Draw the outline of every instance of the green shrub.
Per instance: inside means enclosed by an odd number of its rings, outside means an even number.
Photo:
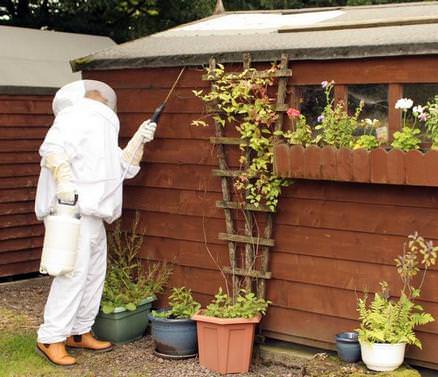
[[[424,312],[424,308],[413,301],[420,296],[422,287],[428,268],[436,263],[438,247],[434,247],[431,241],[426,241],[416,233],[409,236],[408,242],[404,244],[402,255],[395,259],[397,271],[403,283],[403,287],[399,299],[391,299],[387,282],[380,282],[381,292],[375,294],[373,299],[369,304],[366,296],[358,300],[358,309],[361,326],[357,329],[360,341],[375,343],[402,343],[411,344],[421,348],[421,342],[416,336],[414,330],[416,326],[423,325],[434,321],[432,315]],[[420,270],[422,266],[423,274],[419,287],[415,287],[412,282]]]
[[[261,298],[257,298],[254,293],[242,290],[235,300],[235,302],[233,302],[232,298],[222,291],[221,287],[213,300],[207,307],[204,313],[204,315],[221,318],[251,318],[259,314],[265,314],[268,306],[271,302]]]
[[[194,300],[190,289],[183,287],[179,288],[173,288],[169,297],[169,302],[170,310],[160,311],[152,311],[152,315],[157,318],[164,318],[185,319],[189,318],[199,310],[201,306],[198,302]]]
[[[140,303],[146,299],[153,297],[157,294],[162,292],[172,272],[172,270],[166,262],[154,262],[148,261],[146,269],[143,265],[138,253],[143,243],[143,237],[137,233],[139,218],[138,212],[131,227],[130,232],[121,230],[121,220],[116,223],[114,229],[108,235],[108,261],[107,272],[101,304],[102,311],[107,314],[111,313],[117,308],[121,307],[131,311],[135,310]]]

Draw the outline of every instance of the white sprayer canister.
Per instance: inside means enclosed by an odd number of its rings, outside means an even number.
[[[55,213],[51,214],[44,219],[45,229],[45,233],[40,268],[40,272],[51,276],[68,275],[72,273],[75,267],[78,245],[80,225],[80,221],[76,215],[77,210],[75,206],[69,205],[58,204]]]

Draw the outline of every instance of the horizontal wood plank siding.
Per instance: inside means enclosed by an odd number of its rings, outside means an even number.
[[[273,278],[267,282],[267,293],[273,304],[261,325],[269,336],[333,349],[335,333],[357,328],[356,298],[364,291],[375,292],[381,280],[389,281],[395,295],[401,286],[392,261],[400,253],[406,236],[415,231],[438,242],[438,190],[432,188],[311,181],[299,181],[283,191],[275,221],[273,237],[275,241],[270,266]],[[189,286],[202,304],[206,303],[224,282],[215,265],[229,265],[227,244],[216,237],[225,231],[223,210],[215,208],[216,201],[221,200],[220,179],[210,174],[217,164],[215,149],[208,141],[214,133],[213,128],[198,128],[190,126],[191,121],[205,115],[205,108],[191,93],[192,89],[208,88],[209,83],[202,82],[202,69],[188,68],[162,116],[154,142],[147,146],[139,175],[127,183],[124,196],[125,224],[132,220],[135,209],[141,213],[140,230],[146,236],[141,255],[146,259],[171,261],[176,267],[169,286]],[[289,86],[317,84],[326,79],[334,79],[338,84],[437,82],[437,57],[415,57],[323,62],[292,62],[293,76],[289,81]],[[86,77],[102,80],[113,86],[118,94],[122,145],[143,120],[149,117],[164,98],[179,72],[177,68],[158,68],[87,72]],[[418,362],[438,369],[438,323],[432,323],[419,329],[418,334],[423,343],[423,352],[411,347],[407,355]],[[420,303],[438,319],[438,267],[430,270]],[[238,153],[235,146],[225,146],[232,160],[231,166],[237,166]],[[12,183],[4,177],[4,184],[15,190]],[[236,137],[236,132],[227,130],[225,136]],[[19,218],[10,217],[11,229]],[[34,242],[38,243],[39,235],[33,234]],[[30,148],[29,144],[22,143],[22,149]],[[10,249],[16,246],[11,240]],[[27,192],[18,191],[23,197]]]
[[[38,271],[41,253],[43,228],[40,222],[36,220],[34,213],[34,202],[37,179],[40,170],[39,163],[38,149],[53,119],[51,112],[51,96],[0,95],[0,277],[23,274]]]

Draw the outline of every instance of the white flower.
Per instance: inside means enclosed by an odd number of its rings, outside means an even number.
[[[379,127],[380,123],[381,122],[377,119],[373,119],[367,118],[363,120],[366,126],[375,128]]]
[[[423,107],[420,105],[416,106],[413,107],[413,112],[419,115],[420,114],[421,114],[425,111],[425,107]]]
[[[405,98],[401,98],[396,102],[395,107],[397,109],[406,110],[412,107],[413,106],[413,102],[411,99]]]

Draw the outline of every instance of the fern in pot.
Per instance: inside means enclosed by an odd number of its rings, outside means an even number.
[[[415,333],[416,326],[423,325],[434,321],[432,315],[425,312],[422,306],[414,301],[420,297],[422,288],[428,268],[436,263],[438,247],[433,246],[432,241],[427,241],[416,233],[409,236],[403,247],[403,254],[395,259],[397,271],[402,281],[402,288],[399,299],[390,297],[389,286],[385,281],[380,283],[381,291],[375,294],[372,301],[368,302],[366,295],[358,300],[358,309],[361,326],[357,330],[361,347],[362,359],[368,368],[377,371],[391,371],[396,369],[403,363],[406,345],[413,345],[421,348],[421,343]],[[414,286],[419,277],[419,284]],[[421,272],[421,276],[416,276]]]
[[[254,293],[241,290],[234,298],[220,289],[206,309],[201,310],[191,317],[197,322],[199,357],[200,365],[211,370],[222,373],[245,373],[249,371],[253,346],[255,328],[267,310],[270,301],[256,297]]]
[[[179,288],[173,288],[168,298],[170,307],[154,311],[148,316],[151,323],[151,332],[155,345],[155,353],[160,356],[172,359],[179,359],[193,357],[197,355],[197,341],[196,322],[191,319],[192,315],[196,313],[201,307],[200,303],[194,300],[190,289],[184,287]]]
[[[145,268],[138,254],[143,243],[143,237],[137,232],[139,217],[138,212],[129,231],[121,231],[121,224],[119,220],[112,231],[108,232],[108,259],[107,272],[100,309],[93,327],[93,331],[99,338],[111,341],[116,344],[123,344],[141,338],[146,330],[148,323],[147,317],[151,308],[151,304],[156,298],[156,294],[162,293],[172,271],[168,264],[148,261]]]

